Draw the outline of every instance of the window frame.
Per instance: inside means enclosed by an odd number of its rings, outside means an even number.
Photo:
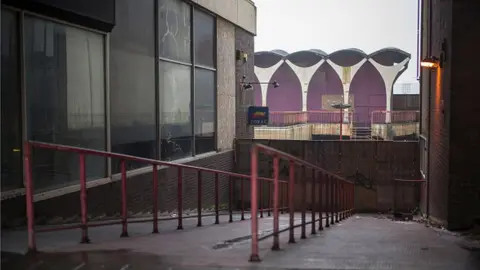
[[[190,97],[191,103],[190,107],[191,119],[192,140],[191,144],[192,154],[193,158],[198,155],[195,146],[195,136],[196,106],[195,102],[196,88],[195,80],[196,76],[196,68],[210,71],[214,73],[214,114],[215,123],[214,124],[214,148],[209,152],[214,152],[218,151],[218,144],[217,140],[218,136],[218,127],[217,123],[218,119],[217,114],[218,85],[217,68],[217,16],[213,13],[197,5],[184,0],[172,0],[175,1],[180,1],[190,6],[190,59],[191,57],[190,63],[182,61],[170,59],[160,56],[159,51],[160,45],[158,38],[160,35],[159,29],[158,10],[159,6],[156,0],[156,10],[157,14],[155,19],[156,29],[156,35],[157,65],[162,61],[191,67],[191,84]],[[201,12],[213,18],[213,27],[214,31],[213,35],[213,61],[214,67],[210,67],[199,64],[196,63],[195,42],[195,31],[194,27],[195,21],[195,12]],[[162,109],[160,106],[160,102],[157,102],[158,106],[158,115],[159,121],[158,126],[158,130],[161,130],[162,122]],[[160,154],[161,152],[161,135],[159,134],[157,143]],[[157,95],[160,96],[160,82],[157,85]],[[158,82],[159,75],[157,70],[156,74]],[[204,152],[199,155],[205,154]]]
[[[21,119],[22,123],[21,128],[21,136],[23,141],[27,141],[29,132],[28,128],[29,124],[27,102],[26,63],[25,40],[25,22],[26,16],[28,16],[68,27],[74,28],[89,32],[98,34],[102,36],[103,46],[103,62],[104,66],[103,70],[104,110],[104,139],[105,143],[104,147],[105,151],[111,152],[110,127],[110,89],[109,80],[110,76],[109,71],[109,55],[110,51],[109,46],[109,33],[87,27],[51,17],[27,10],[17,8],[2,4],[0,6],[1,10],[7,10],[15,13],[18,21],[18,42],[20,69],[19,80],[21,100],[20,103]],[[111,160],[105,157],[105,167],[104,178],[111,178]],[[16,190],[12,190],[13,193],[21,192],[25,187],[24,181],[22,181],[22,187]],[[55,190],[60,188],[56,187],[53,187],[51,188],[46,188],[47,191],[51,189]],[[22,177],[24,178],[24,171],[22,167]],[[67,185],[68,186],[76,185],[72,183]],[[40,190],[37,192],[42,192],[45,190]],[[23,144],[21,150],[23,153]]]

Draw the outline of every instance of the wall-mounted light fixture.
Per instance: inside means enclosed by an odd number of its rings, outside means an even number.
[[[441,45],[441,50],[440,57],[431,56],[427,57],[420,62],[420,65],[425,68],[434,69],[439,68],[437,67],[443,68],[443,65],[447,58],[446,56],[447,54],[447,43],[446,39],[444,39]]]
[[[274,85],[272,86],[275,88],[281,87],[277,81],[269,82],[246,82],[246,77],[247,76],[243,75],[242,83],[241,83],[244,90],[252,90],[253,88],[253,84],[263,85],[268,84]]]
[[[420,65],[425,68],[434,69],[440,67],[440,60],[436,57],[432,56],[424,58],[421,62]]]

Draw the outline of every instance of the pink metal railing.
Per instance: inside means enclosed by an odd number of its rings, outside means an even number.
[[[153,233],[158,233],[158,221],[177,219],[177,229],[183,229],[183,206],[182,179],[184,170],[192,170],[197,171],[197,227],[202,226],[202,216],[208,216],[202,213],[202,177],[204,173],[214,174],[215,218],[215,224],[219,224],[219,175],[228,176],[229,194],[228,210],[229,214],[229,222],[233,222],[233,189],[234,181],[240,180],[241,220],[245,219],[244,215],[246,211],[244,187],[245,181],[251,181],[251,175],[242,174],[162,161],[109,152],[62,145],[30,141],[24,144],[24,163],[28,236],[28,245],[29,251],[36,251],[36,233],[74,229],[82,229],[81,243],[89,243],[88,228],[118,224],[122,225],[121,237],[128,237],[128,223],[153,222]],[[32,172],[32,148],[50,149],[55,151],[76,153],[79,157],[80,175],[80,202],[81,224],[66,225],[35,229],[34,199],[33,201],[34,187]],[[89,223],[88,218],[86,169],[85,156],[99,156],[119,159],[121,166],[121,219],[98,223]],[[127,209],[127,178],[126,161],[134,161],[152,165],[152,175],[153,185],[152,190],[153,218],[144,220],[129,220]],[[178,202],[177,209],[179,215],[175,218],[158,218],[158,172],[159,166],[173,167],[177,168],[177,198]],[[287,191],[286,185],[287,181],[276,180],[274,186],[272,178],[259,177],[255,176],[255,183],[266,183],[269,191],[272,186],[278,189],[280,183],[284,187],[283,190]],[[261,208],[261,218],[264,210],[271,211],[271,207],[269,202],[266,208]],[[274,201],[276,212],[279,208],[277,197]],[[268,192],[267,197],[270,202],[272,193]],[[285,195],[280,200],[286,199]],[[257,218],[256,211],[253,215]],[[259,193],[261,199],[263,194]],[[282,205],[286,205],[281,201]]]
[[[419,122],[420,118],[420,112],[418,111],[387,111],[384,110],[380,111],[373,111],[371,114],[371,124],[375,124],[396,123],[400,123]]]
[[[279,233],[289,230],[289,243],[295,243],[294,234],[294,228],[301,226],[301,239],[306,238],[306,225],[311,224],[311,233],[316,235],[316,222],[319,221],[319,225],[318,230],[323,230],[323,212],[325,211],[326,227],[339,221],[351,216],[354,210],[354,183],[350,182],[339,176],[331,173],[323,169],[291,155],[261,144],[254,144],[251,149],[251,231],[252,236],[250,261],[255,262],[260,261],[258,244],[259,240],[258,223],[257,213],[258,209],[258,201],[257,194],[258,182],[258,156],[260,152],[273,157],[273,233],[268,236],[273,236],[273,243],[272,250],[279,250]],[[279,159],[283,159],[289,162],[289,175],[287,196],[288,200],[289,218],[289,227],[282,230],[279,229],[279,210],[283,196],[280,195],[280,183],[284,183],[279,178]],[[294,205],[295,187],[295,166],[300,166],[302,169],[302,188],[299,195],[302,199],[302,216],[300,225],[294,225],[294,219],[295,209]],[[312,216],[310,222],[306,222],[306,211],[307,183],[306,178],[307,168],[311,170],[312,176],[311,186],[312,208]],[[315,196],[317,183],[320,197],[317,202]],[[316,214],[317,210],[319,214],[318,220]],[[324,200],[326,205],[322,206]]]

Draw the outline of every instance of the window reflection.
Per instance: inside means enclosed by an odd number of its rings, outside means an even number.
[[[2,67],[1,72],[1,170],[1,189],[5,190],[19,188],[23,187],[22,174],[22,152],[20,151],[22,147],[21,106],[21,102],[20,77],[18,31],[17,14],[11,11],[5,10],[1,10],[1,63]]]
[[[32,140],[97,149],[105,150],[104,62],[104,39],[102,35],[28,16],[25,19],[25,57],[27,100],[28,138]],[[78,156],[75,154],[41,150],[36,149],[33,154],[33,165],[36,188],[52,188],[78,182]],[[98,157],[87,157],[86,162],[88,180],[105,176],[105,159]]]
[[[154,0],[133,1],[129,0],[116,0],[116,15],[118,19],[115,27],[110,35],[110,90],[111,112],[111,136],[112,152],[155,159],[157,147],[156,139],[155,64],[154,5]],[[127,169],[135,169],[149,165],[145,163],[127,162]],[[112,158],[112,172],[117,174],[120,170],[120,161]]]
[[[216,121],[215,106],[216,85],[215,84],[215,74],[213,71],[197,68],[195,72],[195,149],[197,154],[203,153],[215,150],[215,125]]]
[[[174,160],[192,155],[192,141],[191,104],[191,67],[183,65],[160,61],[159,66],[160,95],[161,123],[160,133],[161,135],[161,156],[162,160]]]
[[[183,1],[177,0],[159,0],[158,28],[159,50],[160,56],[169,59],[190,63],[191,59],[191,6]]]
[[[215,43],[216,39],[215,34],[215,26],[216,26],[214,17],[203,12],[195,10],[194,17],[194,30],[195,44],[194,42],[195,50],[195,64],[210,67],[215,67],[214,59],[215,49]]]

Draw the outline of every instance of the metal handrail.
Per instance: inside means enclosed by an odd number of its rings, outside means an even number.
[[[319,226],[318,230],[323,230],[323,210],[322,203],[323,199],[322,190],[325,190],[326,216],[325,214],[326,223],[325,227],[338,222],[349,217],[353,214],[354,206],[354,183],[301,159],[289,154],[273,148],[260,144],[254,143],[251,149],[251,233],[252,234],[250,262],[260,262],[258,241],[259,239],[257,210],[258,206],[257,190],[258,170],[258,159],[259,151],[273,157],[273,234],[273,243],[272,250],[279,250],[279,233],[289,230],[289,243],[294,243],[294,228],[301,226],[301,239],[306,238],[306,225],[311,224],[312,234],[316,234],[316,221],[319,220]],[[281,205],[283,194],[280,194],[279,181],[279,162],[280,158],[289,161],[289,177],[287,194],[289,214],[289,227],[284,229],[280,230],[279,225],[279,209]],[[294,217],[295,165],[300,165],[302,168],[302,188],[300,196],[302,199],[302,216],[300,225],[294,225]],[[306,207],[307,187],[305,178],[307,166],[311,169],[312,175],[312,186],[310,191],[312,200],[311,222],[306,222]],[[315,198],[316,190],[315,183],[318,183],[319,195],[318,205],[319,219],[316,218],[317,203]],[[316,177],[320,174],[319,178]]]
[[[132,222],[148,222],[153,221],[153,233],[158,233],[158,173],[154,173],[160,168],[158,166],[174,167],[178,169],[177,176],[178,193],[177,196],[178,203],[177,210],[178,229],[183,229],[183,199],[182,182],[183,176],[182,169],[197,170],[197,211],[198,227],[202,226],[202,172],[207,172],[215,175],[215,224],[219,224],[219,175],[225,175],[229,177],[229,200],[228,204],[229,212],[229,222],[233,222],[233,184],[234,178],[241,180],[241,220],[245,219],[244,215],[245,211],[244,184],[245,180],[251,180],[251,175],[230,172],[207,168],[152,159],[98,150],[77,147],[57,144],[34,141],[25,141],[24,146],[25,192],[27,212],[28,240],[28,245],[29,251],[36,251],[36,232],[41,232],[65,230],[70,229],[82,229],[81,243],[86,243],[90,242],[88,235],[88,227],[104,226],[115,224],[122,224],[122,230],[121,237],[128,236],[127,223],[128,223],[127,200],[127,173],[125,161],[130,161],[141,162],[152,165],[153,191],[153,218],[140,221],[129,221]],[[35,229],[34,203],[33,198],[32,156],[31,149],[33,148],[51,149],[50,150],[75,153],[79,155],[80,177],[81,224]],[[104,222],[93,224],[88,224],[87,201],[86,168],[85,158],[86,155],[120,159],[121,163],[121,195],[122,199],[121,220],[119,221]],[[257,179],[265,182],[269,185],[273,184],[274,179],[265,177],[258,177]],[[277,180],[277,182],[284,184],[289,182],[282,180]],[[270,215],[270,206],[264,210],[268,210]],[[270,197],[270,193],[266,196]]]

